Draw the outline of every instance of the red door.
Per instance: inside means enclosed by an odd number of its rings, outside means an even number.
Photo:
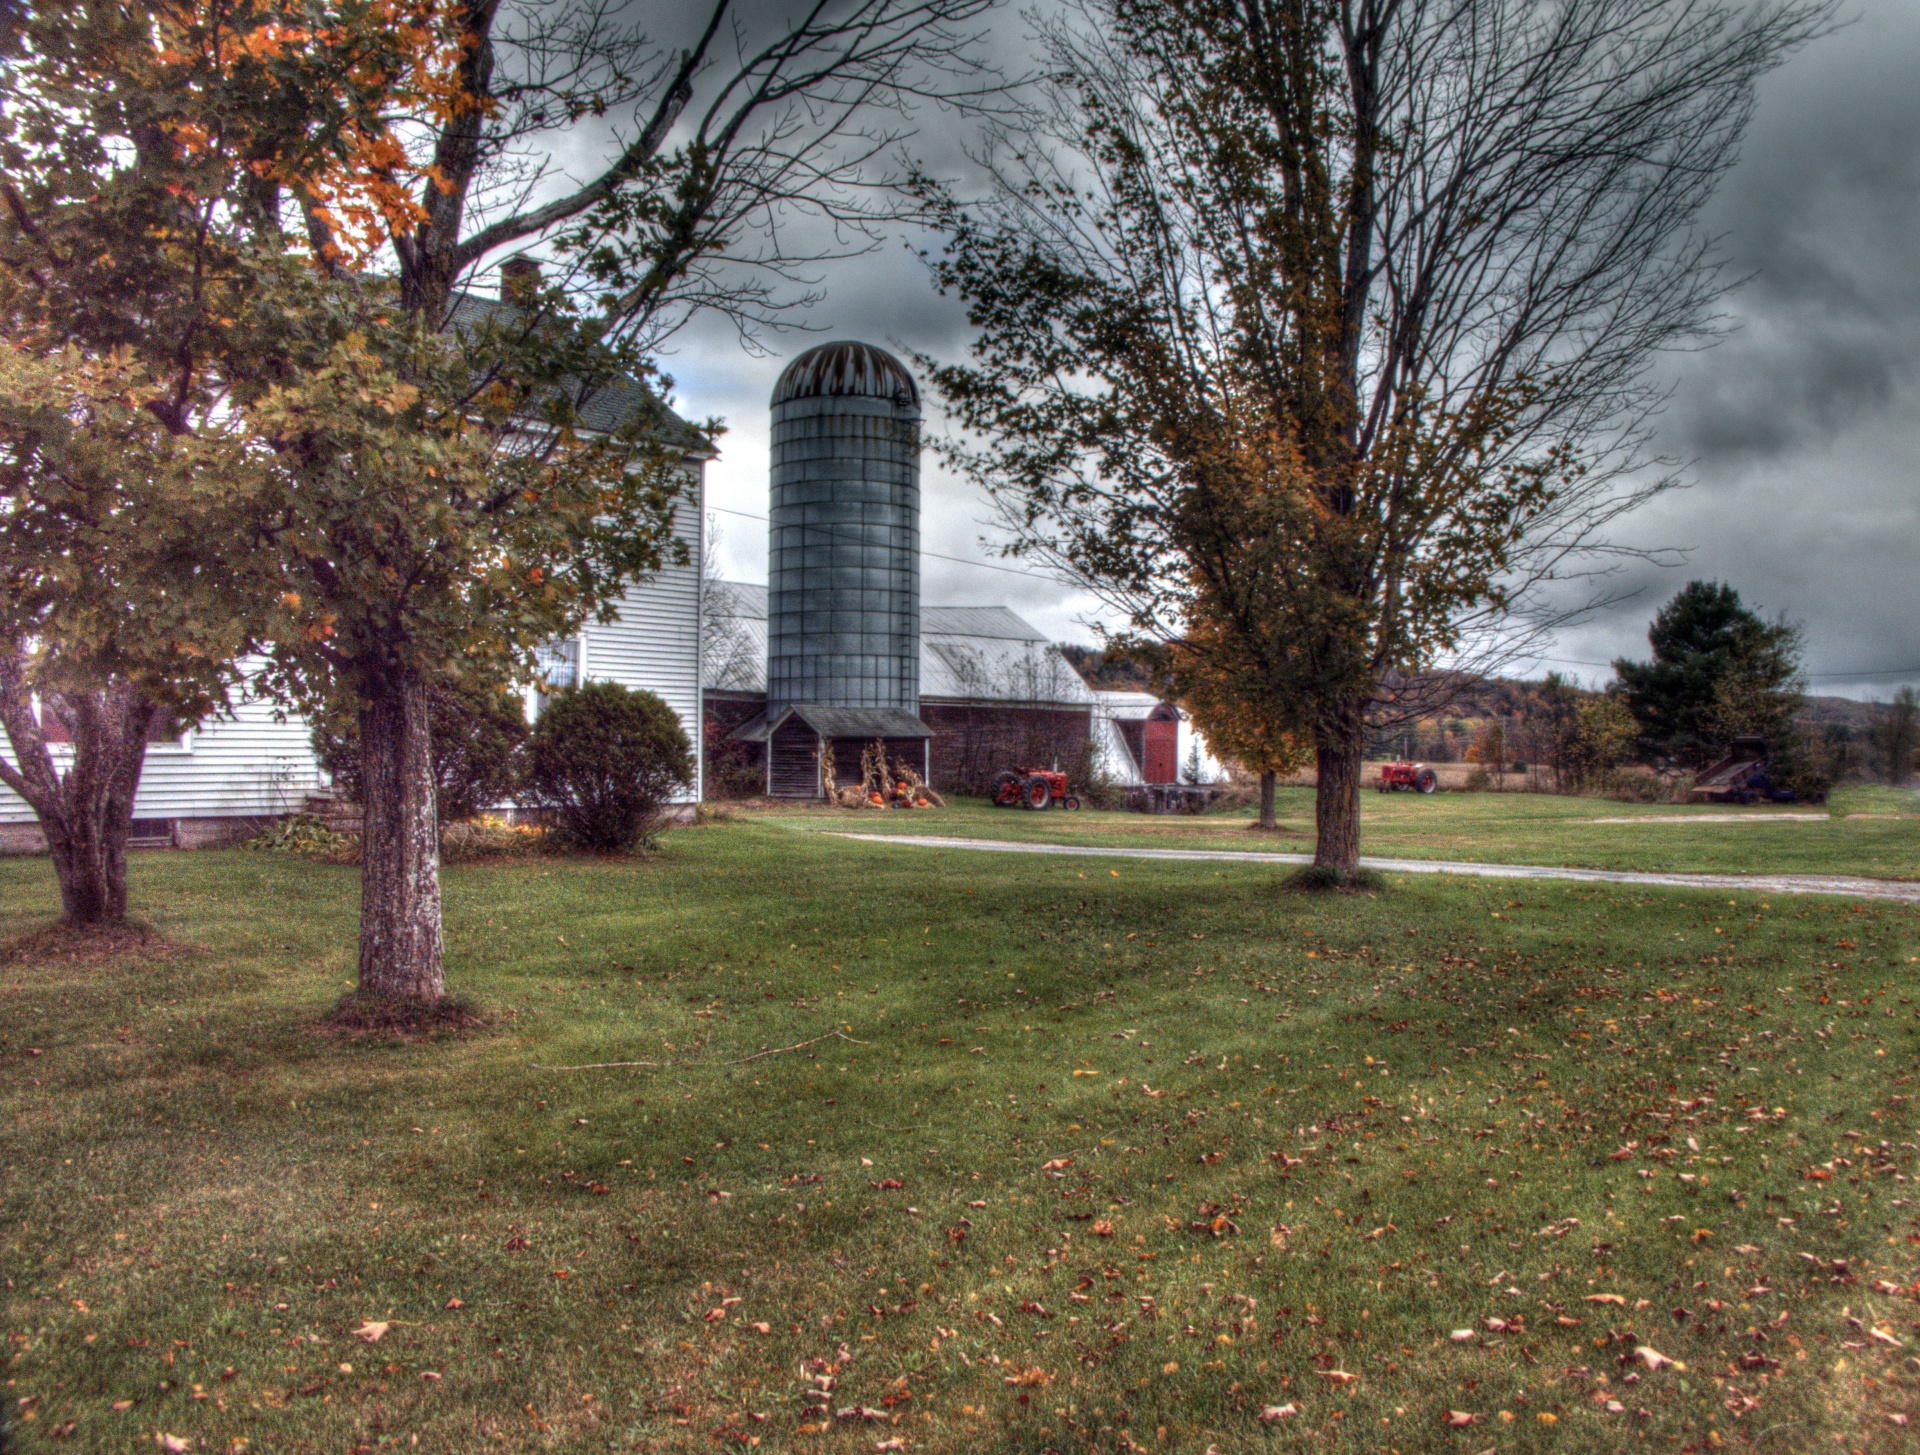
[[[1143,777],[1147,784],[1171,784],[1178,780],[1178,722],[1171,709],[1157,709],[1144,725],[1145,761],[1143,767]],[[1159,715],[1163,711],[1169,714],[1164,718]]]

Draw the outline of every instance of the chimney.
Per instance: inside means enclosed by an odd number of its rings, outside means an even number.
[[[534,258],[520,254],[505,261],[500,269],[502,302],[520,302],[537,293],[541,285],[541,266]]]

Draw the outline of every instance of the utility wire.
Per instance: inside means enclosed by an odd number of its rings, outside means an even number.
[[[1808,680],[1857,680],[1866,678],[1920,676],[1920,665],[1908,668],[1847,672],[1804,673]],[[993,563],[957,557],[937,552],[922,550],[921,555],[965,566],[1027,577],[1033,575],[1032,571],[998,565]],[[1533,656],[1531,660],[1567,665],[1612,669],[1614,662],[1542,656]],[[768,516],[709,504],[708,509],[718,513],[768,523]],[[831,526],[807,525],[804,529],[834,533]],[[849,541],[858,539],[850,536],[842,536]]]
[[[997,565],[992,563],[955,557],[937,552],[922,550],[920,554],[952,563],[1027,577],[1035,574],[1031,571]],[[710,505],[708,509],[716,512],[767,523],[769,517],[748,512]],[[832,526],[806,525],[804,529],[834,534]],[[842,534],[841,539],[863,543],[856,537]]]
[[[1920,675],[1920,665],[1902,669],[1882,669],[1865,671],[1831,672],[1802,674],[1810,680],[1855,680],[1875,677]],[[1599,662],[1580,659],[1567,659],[1542,655],[1531,657],[1532,660],[1555,663],[1561,665],[1577,665],[1612,669],[1614,662]]]

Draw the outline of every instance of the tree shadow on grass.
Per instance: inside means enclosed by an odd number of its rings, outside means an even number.
[[[351,1041],[370,1039],[419,1043],[444,1038],[463,1038],[489,1029],[493,1019],[476,1003],[452,996],[430,1004],[399,997],[385,997],[356,990],[344,995],[324,1020],[311,1029],[314,1036]]]
[[[1374,871],[1362,868],[1349,873],[1331,865],[1314,864],[1301,867],[1282,881],[1283,891],[1297,894],[1360,893],[1375,894],[1387,888],[1384,877]]]
[[[196,947],[172,941],[156,928],[141,921],[129,920],[114,924],[79,926],[60,921],[32,930],[0,946],[0,963],[12,964],[27,963],[71,965],[94,965],[116,962],[138,965],[168,960],[193,951]]]

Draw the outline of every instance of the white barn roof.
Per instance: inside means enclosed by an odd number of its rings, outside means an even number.
[[[926,607],[921,610],[920,690],[923,698],[937,700],[988,701],[1082,708],[1093,706],[1096,696],[1046,635],[1005,607]],[[708,691],[765,692],[767,640],[767,587],[715,581],[708,586],[704,685]]]

